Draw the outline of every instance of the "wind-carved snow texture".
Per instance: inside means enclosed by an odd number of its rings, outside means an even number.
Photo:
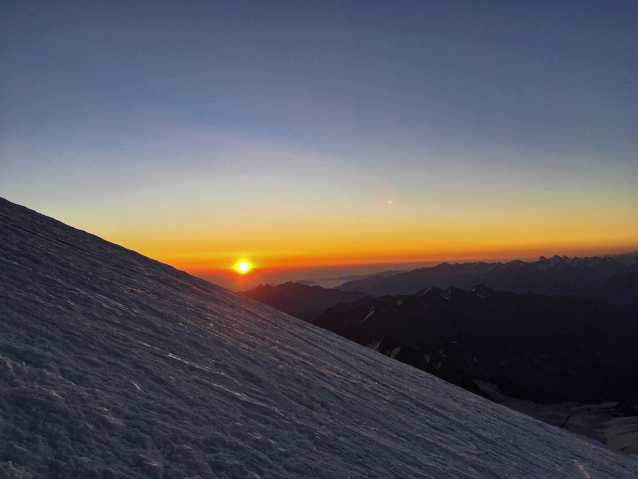
[[[427,374],[258,303],[0,199],[0,477],[49,478],[90,477],[114,478],[257,477],[377,478],[408,477],[435,478],[620,478],[637,477],[638,460],[600,445],[596,445],[456,388]]]

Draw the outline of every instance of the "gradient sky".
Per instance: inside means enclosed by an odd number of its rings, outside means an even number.
[[[117,2],[0,2],[0,196],[200,276],[232,266],[241,257],[260,267],[285,268],[328,265],[535,257],[541,254],[582,255],[638,250],[638,1],[475,1]]]

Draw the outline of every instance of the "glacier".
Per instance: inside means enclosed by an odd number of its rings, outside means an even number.
[[[483,399],[425,373],[266,306],[0,198],[0,478],[210,478],[306,478],[629,478],[638,477],[638,460]]]

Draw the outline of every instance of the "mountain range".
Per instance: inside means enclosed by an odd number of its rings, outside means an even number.
[[[530,292],[549,295],[560,294],[577,294],[586,298],[606,302],[620,307],[629,312],[638,314],[638,252],[621,255],[600,257],[572,258],[555,256],[551,258],[541,257],[539,261],[533,262],[513,261],[505,263],[488,263],[484,262],[453,264],[443,263],[433,267],[422,268],[389,276],[375,276],[347,282],[335,288],[344,291],[356,291],[375,296],[406,294],[414,294],[426,287],[434,286],[445,289],[450,286],[467,290],[479,284],[483,284],[495,290],[522,293]]]

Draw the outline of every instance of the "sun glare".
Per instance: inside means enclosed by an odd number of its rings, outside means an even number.
[[[250,264],[245,261],[241,261],[236,265],[236,269],[242,274],[248,272],[250,269]]]

